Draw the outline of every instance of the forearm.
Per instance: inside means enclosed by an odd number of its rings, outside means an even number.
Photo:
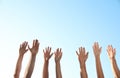
[[[15,71],[14,76],[14,78],[19,78],[20,73],[21,69],[21,65],[23,64],[21,64],[23,59],[23,55],[19,55],[17,62]]]
[[[49,62],[47,61],[44,62],[43,73],[43,78],[49,78],[49,74],[48,69]]]
[[[120,78],[120,72],[116,62],[115,58],[111,58],[113,59],[110,59],[112,68],[114,75],[116,78]]]
[[[31,54],[30,60],[28,64],[28,65],[27,69],[26,67],[25,78],[31,78],[32,73],[34,69],[36,57],[36,55],[33,55]]]
[[[104,78],[104,76],[101,64],[100,59],[100,57],[95,57],[96,63],[97,74],[98,78]]]
[[[60,63],[61,62],[57,62],[56,65],[56,78],[62,78],[61,68]]]
[[[81,63],[80,68],[80,72],[81,78],[88,78],[87,72],[86,71],[86,67],[85,63]]]

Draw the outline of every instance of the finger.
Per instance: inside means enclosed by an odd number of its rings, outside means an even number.
[[[24,48],[26,48],[27,44],[27,42],[24,43]]]
[[[39,41],[36,46],[38,50],[39,46]]]
[[[96,48],[99,48],[99,45],[97,41],[96,44]]]
[[[26,42],[26,47],[28,44],[28,42]]]
[[[57,48],[57,54],[59,52],[59,48]]]
[[[24,42],[20,45],[22,45],[23,48],[24,46]]]
[[[20,44],[20,50],[22,48],[22,44]]]
[[[94,50],[97,46],[96,41],[94,44]]]
[[[43,50],[44,55],[45,53],[44,48]]]
[[[37,42],[37,43],[38,48],[40,43],[38,42]]]
[[[25,47],[25,40],[22,44],[23,47]]]
[[[57,57],[59,54],[59,47],[57,50]]]
[[[94,42],[93,46],[95,49],[96,45],[96,42]]]
[[[76,54],[79,56],[78,52],[76,50]]]
[[[49,58],[52,58],[50,57],[54,54],[52,53],[51,53]]]
[[[50,48],[50,53],[51,51],[51,46]]]
[[[107,48],[109,52],[110,49],[110,45],[109,44]]]
[[[60,55],[58,53],[60,52],[56,51],[55,56],[58,57]]]
[[[29,50],[27,49],[24,51],[27,52]]]
[[[95,49],[96,45],[96,42],[94,42],[93,47],[92,45],[93,49]]]
[[[83,46],[83,52],[85,55],[85,48]]]
[[[54,56],[56,59],[56,52],[54,52]]]
[[[97,47],[99,47],[99,43],[97,41],[96,43]]]
[[[113,48],[111,44],[110,46],[110,50],[113,50]]]
[[[38,43],[38,40],[36,38],[36,43]]]
[[[116,49],[114,47],[114,51],[113,52],[115,56],[116,53]]]
[[[62,51],[59,56],[60,59],[62,56]]]
[[[87,52],[86,55],[88,57],[89,52]]]
[[[60,53],[62,51],[61,47],[60,49]]]
[[[79,49],[79,54],[81,50],[81,46]]]
[[[34,45],[36,47],[38,43],[38,40],[36,38]]]
[[[106,50],[110,49],[109,48],[109,45],[108,45]]]
[[[28,49],[31,50],[30,46],[28,44]]]
[[[48,45],[47,52],[51,53],[50,52],[50,47]]]
[[[100,53],[102,51],[102,47],[100,47]]]
[[[106,51],[109,52],[108,48],[107,47]]]
[[[81,53],[83,53],[83,47],[81,47]]]
[[[109,45],[108,47],[108,51],[111,51],[112,49],[112,45]]]
[[[45,51],[48,52],[48,46],[46,49],[45,47]]]
[[[34,41],[34,46],[36,46],[36,38]]]
[[[48,45],[48,51],[50,47]]]
[[[80,47],[79,55],[82,51],[82,47]]]

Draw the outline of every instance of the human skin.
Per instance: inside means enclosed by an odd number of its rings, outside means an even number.
[[[116,49],[111,46],[113,45],[108,45],[107,50],[108,56],[110,60],[112,68],[114,75],[115,78],[120,78],[120,72],[116,62],[115,56],[116,54]]]
[[[17,62],[15,71],[14,76],[14,78],[19,78],[20,77],[20,73],[22,65],[22,61],[24,56],[24,54],[29,50],[27,49],[26,48],[28,44],[28,42],[24,41],[26,42],[24,42],[20,45],[19,52],[19,56]]]
[[[101,64],[100,57],[101,52],[102,48],[101,46],[100,48],[98,42],[95,42],[93,46],[93,50],[95,58],[96,65],[97,75],[98,78],[104,78],[104,76]]]
[[[80,74],[81,78],[88,78],[87,72],[86,69],[86,63],[85,65],[87,58],[88,60],[88,52],[86,52],[84,47],[80,47],[78,52],[77,50],[76,53],[77,54],[80,66]]]
[[[62,78],[61,68],[60,61],[62,57],[62,49],[58,48],[58,50],[57,48],[54,54],[55,56],[54,60],[55,59],[56,72],[56,78]]]
[[[31,48],[30,47],[28,44],[28,49],[29,49],[31,54],[29,62],[24,75],[24,78],[31,78],[34,68],[35,64],[36,56],[38,52],[39,48],[39,43],[37,39],[35,40],[33,40],[33,44]]]
[[[49,64],[49,60],[53,54],[52,52],[51,54],[51,47],[48,47],[43,50],[44,56],[44,60],[43,73],[43,78],[49,78],[49,73],[48,68]]]

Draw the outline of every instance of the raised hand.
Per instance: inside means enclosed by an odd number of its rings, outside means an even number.
[[[28,44],[28,49],[29,49],[31,53],[31,58],[30,56],[29,62],[26,68],[25,75],[24,73],[24,78],[31,78],[31,76],[33,72],[35,64],[36,56],[37,52],[38,54],[39,47],[39,43],[37,39],[35,40],[33,40],[33,44],[31,49]]]
[[[111,46],[113,45],[108,45],[107,49],[108,55],[110,59],[111,64],[114,75],[114,78],[120,78],[120,72],[115,58],[116,50],[116,49]]]
[[[56,78],[62,78],[62,74],[61,69],[60,61],[62,57],[62,53],[61,48],[59,48],[54,52],[55,58],[56,70]]]
[[[55,51],[54,55],[55,53],[55,60],[56,64],[58,62],[60,62],[62,55],[61,47],[59,50],[59,48]]]
[[[26,48],[28,44],[29,43],[25,41],[25,43],[24,41],[21,45],[20,43],[19,54],[19,55],[23,55],[29,50],[27,49]]]
[[[51,47],[46,47],[48,48],[43,49],[44,56],[44,60],[43,73],[43,78],[49,78],[49,73],[48,69],[49,65],[49,60],[53,54],[52,52],[51,54]]]
[[[107,49],[108,55],[110,59],[114,58],[116,53],[116,49],[111,46],[113,45],[108,45]]]
[[[51,54],[51,47],[47,47],[44,51],[43,49],[44,57],[44,61],[49,61],[49,60],[53,54],[52,52]]]
[[[32,54],[32,55],[36,55],[38,53],[39,47],[39,43],[37,39],[35,40],[33,40],[33,44],[31,49],[29,45],[28,48]]]
[[[93,46],[93,50],[95,57],[101,56],[100,55],[102,48],[101,46],[100,48],[98,42],[95,42]]]
[[[84,47],[80,47],[79,49],[79,53],[77,50],[76,53],[77,54],[80,65],[80,74],[81,78],[88,78],[87,72],[86,69],[86,64],[85,63],[88,57],[88,52],[86,52]]]
[[[78,54],[78,59],[81,64],[86,62],[86,61],[88,57],[88,52],[85,51],[85,48],[81,47],[79,49],[79,54],[77,50],[76,52],[77,56]]]
[[[24,41],[26,42],[24,42],[20,45],[19,52],[19,56],[17,62],[15,71],[14,76],[14,78],[19,78],[20,73],[22,65],[23,55],[29,50],[27,49],[26,48],[28,44],[28,42]]]
[[[104,74],[102,68],[101,62],[100,59],[100,55],[102,48],[101,46],[100,48],[98,42],[95,42],[93,46],[93,50],[95,58],[96,65],[97,75],[98,78],[104,78]]]

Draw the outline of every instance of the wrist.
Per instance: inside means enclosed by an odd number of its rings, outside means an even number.
[[[25,55],[23,54],[19,54],[19,57],[23,57]]]
[[[95,58],[96,59],[100,59],[100,55],[96,55]]]
[[[111,59],[110,57],[110,61],[114,61],[115,59],[115,57],[112,57]]]
[[[18,59],[23,59],[23,55],[19,55]]]
[[[36,58],[36,55],[32,55],[31,53],[31,57],[32,59]]]
[[[85,62],[80,62],[80,67],[82,67],[80,68],[85,67]]]
[[[84,65],[80,65],[80,68],[84,68],[86,66]]]
[[[37,52],[31,52],[32,57],[33,56],[36,56],[37,54]]]
[[[48,65],[47,66],[49,65],[49,61],[44,61],[44,65]]]
[[[49,63],[49,60],[48,59],[44,59],[45,64],[46,63]]]
[[[60,61],[55,61],[56,64],[60,64]]]
[[[36,57],[37,54],[33,53],[35,54],[31,53],[32,58],[33,57]]]
[[[80,65],[81,64],[85,64],[86,61],[84,60],[79,60]]]

